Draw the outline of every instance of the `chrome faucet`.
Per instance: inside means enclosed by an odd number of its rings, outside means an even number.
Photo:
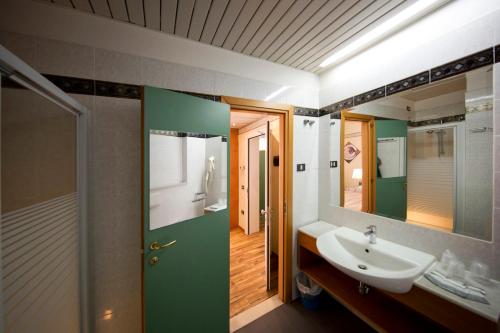
[[[370,225],[366,228],[369,230],[364,233],[365,236],[369,237],[369,243],[371,244],[375,244],[376,242],[376,226],[374,225]]]

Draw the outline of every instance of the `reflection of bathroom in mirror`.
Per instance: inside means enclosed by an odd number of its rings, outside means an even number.
[[[368,212],[373,212],[373,185],[369,182],[372,176],[373,164],[373,151],[372,146],[373,142],[370,141],[373,131],[373,120],[369,117],[358,115],[349,115],[345,114],[342,118],[342,131],[341,136],[343,140],[341,154],[341,164],[340,171],[341,183],[340,202],[343,207],[352,209],[357,211]]]
[[[492,220],[493,138],[492,127],[493,121],[492,72],[489,66],[353,107],[330,116],[330,161],[341,161],[340,168],[330,169],[330,204],[375,214],[438,230],[457,233],[487,240],[491,240]],[[370,122],[374,124],[370,134]]]
[[[219,211],[227,208],[227,137],[204,134],[157,130],[151,130],[149,135],[150,141],[150,229],[152,230],[203,215]]]

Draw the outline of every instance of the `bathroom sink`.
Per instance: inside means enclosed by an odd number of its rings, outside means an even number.
[[[429,254],[378,238],[375,244],[370,244],[368,238],[362,233],[346,227],[341,227],[321,235],[317,238],[316,245],[322,257],[339,270],[352,277],[371,286],[395,293],[404,293],[410,290],[415,279],[419,277],[434,261],[435,257]]]

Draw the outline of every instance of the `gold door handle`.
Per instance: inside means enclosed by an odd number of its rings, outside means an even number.
[[[158,242],[156,242],[156,241],[150,244],[150,250],[158,250],[169,247],[175,244],[176,242],[176,240],[174,240],[165,244],[161,244]]]

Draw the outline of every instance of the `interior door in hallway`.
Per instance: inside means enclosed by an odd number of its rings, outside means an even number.
[[[229,212],[227,208],[227,197],[229,170],[229,149],[226,141],[229,136],[229,109],[228,105],[158,88],[144,87],[142,100],[143,142],[143,194],[142,199],[143,209],[143,297],[144,331],[148,333],[181,332],[229,332]],[[190,192],[186,198],[179,195],[158,195],[165,189]],[[176,206],[158,213],[163,205],[171,205],[175,200]],[[204,154],[204,160],[198,160],[200,153]],[[211,145],[215,145],[220,148],[214,151]],[[219,198],[212,198],[214,193],[218,193]]]

